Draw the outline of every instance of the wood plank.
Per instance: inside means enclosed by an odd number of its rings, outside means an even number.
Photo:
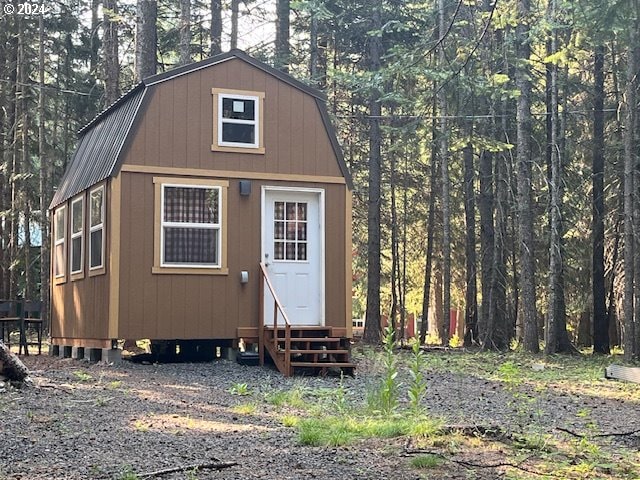
[[[326,354],[348,354],[350,350],[342,349],[292,349],[291,354],[317,354],[321,355]]]
[[[323,343],[321,342],[330,343],[339,343],[341,339],[340,338],[322,337],[296,337],[298,338],[291,337],[291,343],[303,343],[307,342],[312,343]],[[284,342],[285,338],[281,337],[277,337],[279,342]]]
[[[320,169],[316,165],[326,160],[317,156],[316,143],[316,128],[318,124],[317,119],[317,107],[314,99],[305,95],[301,104],[303,117],[303,150],[302,154],[303,164],[303,173],[307,175],[316,175]]]
[[[318,363],[312,362],[291,362],[291,366],[294,367],[320,368],[332,367],[351,368],[355,368],[356,365],[354,363],[346,362],[316,362]]]
[[[172,131],[173,167],[185,168],[194,164],[193,159],[187,156],[188,144],[188,131],[191,126],[189,120],[194,113],[189,112],[187,108],[188,96],[188,76],[184,76],[176,79],[172,82],[173,86],[172,109],[172,117],[173,127]]]
[[[611,365],[605,369],[605,378],[610,379],[614,379],[623,380],[635,383],[640,383],[640,368],[636,367],[629,367],[617,365]]]

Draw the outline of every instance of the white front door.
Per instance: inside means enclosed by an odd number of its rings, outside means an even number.
[[[262,260],[266,266],[269,277],[292,325],[324,325],[324,210],[323,205],[324,191],[316,189],[303,189],[268,187],[263,187],[262,194],[263,203],[262,228]],[[268,289],[265,285],[264,312],[265,324],[273,325],[274,300]],[[278,323],[281,327],[283,323],[279,317]]]

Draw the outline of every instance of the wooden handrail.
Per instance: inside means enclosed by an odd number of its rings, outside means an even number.
[[[278,312],[280,312],[284,321],[285,341],[285,346],[284,350],[285,358],[285,375],[290,376],[290,357],[291,335],[291,324],[287,315],[277,295],[269,277],[265,264],[260,262],[260,267],[262,278],[260,289],[261,301],[260,318],[262,324],[259,329],[262,338],[261,342],[263,341],[265,325],[264,310],[264,284],[266,284],[271,295],[274,300],[273,319],[273,337],[274,351],[277,352],[279,339],[278,332]]]

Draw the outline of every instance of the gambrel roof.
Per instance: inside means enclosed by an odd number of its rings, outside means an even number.
[[[147,102],[155,85],[198,70],[236,58],[241,60],[314,97],[333,150],[348,186],[352,186],[351,177],[346,165],[325,105],[326,98],[323,93],[297,80],[289,75],[253,58],[240,50],[235,49],[199,62],[183,66],[146,78],[114,103],[99,114],[79,131],[79,142],[49,207],[53,208],[86,189],[105,179],[115,175],[119,172],[122,154],[135,129],[136,124],[144,114]]]

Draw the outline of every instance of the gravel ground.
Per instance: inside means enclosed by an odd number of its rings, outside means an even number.
[[[352,446],[336,448],[305,447],[297,444],[295,429],[282,426],[283,407],[276,407],[263,400],[270,392],[304,386],[311,390],[338,387],[340,380],[336,378],[285,378],[270,367],[246,367],[224,360],[199,364],[138,365],[127,362],[114,366],[32,355],[24,359],[32,374],[35,387],[0,390],[0,479],[120,479],[127,468],[138,473],[179,466],[215,462],[238,462],[237,466],[222,470],[203,470],[193,477],[183,474],[165,475],[161,478],[236,479],[407,479],[430,478],[410,467],[408,461],[397,454],[403,447],[403,439],[367,440]],[[490,423],[520,429],[533,422],[552,433],[556,425],[582,432],[595,420],[601,431],[624,431],[640,424],[640,411],[636,402],[614,394],[617,385],[603,382],[592,391],[570,392],[566,386],[550,386],[541,392],[523,392],[535,399],[525,410],[514,401],[513,392],[503,386],[477,377],[448,373],[430,376],[426,402],[429,412],[453,423]],[[361,357],[356,378],[346,378],[343,384],[351,400],[363,399],[377,372],[372,361]],[[250,396],[232,395],[231,386],[247,383]],[[486,469],[472,478],[496,478],[497,473]],[[255,404],[255,411],[240,413],[237,406]],[[446,478],[467,478],[450,471]],[[580,413],[590,411],[588,418]]]

